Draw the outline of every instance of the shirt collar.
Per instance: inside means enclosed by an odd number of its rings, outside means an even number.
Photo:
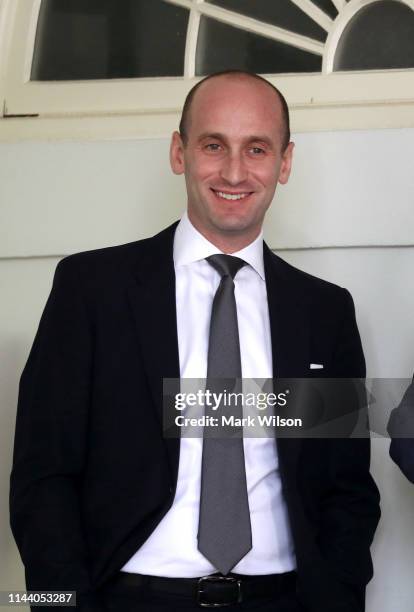
[[[174,240],[174,247],[173,251],[174,263],[175,267],[187,265],[194,262],[202,260],[211,255],[221,253],[219,249],[205,238],[191,223],[186,211],[180,221],[176,229]],[[231,254],[242,259],[248,264],[265,280],[263,254],[263,232],[261,231],[257,238],[251,243],[239,251]]]

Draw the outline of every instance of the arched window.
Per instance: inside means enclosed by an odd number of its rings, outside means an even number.
[[[285,92],[293,112],[293,128],[306,129],[336,126],[335,117],[346,108],[355,115],[355,109],[371,106],[370,113],[363,112],[356,126],[352,120],[336,122],[347,127],[362,127],[363,115],[372,125],[373,109],[392,101],[404,104],[402,124],[414,124],[412,85],[414,66],[414,0],[150,0],[3,0],[2,24],[9,26],[11,34],[3,40],[3,70],[5,74],[4,115],[74,116],[110,114],[114,116],[136,115],[142,127],[144,114],[151,127],[147,135],[164,133],[166,125],[176,124],[177,114],[186,93],[198,78],[215,71],[233,68],[247,69],[266,75]]]
[[[39,12],[30,80],[68,80],[184,76],[187,55],[187,76],[200,76],[228,68],[241,68],[264,74],[321,72],[327,38],[338,30],[338,23],[345,25],[333,51],[334,65],[326,64],[326,71],[404,68],[414,68],[414,10],[406,3],[399,0],[377,0],[365,2],[334,2],[329,0],[221,0],[100,0],[43,0]]]

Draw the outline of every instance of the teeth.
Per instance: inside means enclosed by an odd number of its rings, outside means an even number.
[[[237,194],[227,194],[223,192],[217,191],[217,195],[227,200],[238,200],[242,199],[248,195],[247,193]]]

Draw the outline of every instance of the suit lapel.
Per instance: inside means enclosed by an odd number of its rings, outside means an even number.
[[[303,293],[300,285],[294,277],[292,269],[284,262],[272,253],[264,243],[264,260],[272,344],[273,366],[273,378],[301,378],[309,375],[309,350],[310,334],[308,314]],[[294,438],[278,437],[277,442],[282,481],[285,490],[290,489],[296,483],[296,468],[302,444],[301,438]]]
[[[273,353],[273,373],[275,377],[306,377],[309,372],[309,329],[308,314],[305,302],[305,297],[297,283],[290,277],[288,265],[276,256],[264,244],[264,254],[265,270]]]
[[[176,314],[175,275],[173,260],[173,243],[176,223],[156,236],[146,241],[139,259],[134,264],[134,280],[128,288],[128,294],[135,322],[147,377],[156,409],[157,417],[164,436],[163,393],[163,378],[180,378]],[[176,478],[178,467],[180,442],[179,437],[165,439],[174,481]]]

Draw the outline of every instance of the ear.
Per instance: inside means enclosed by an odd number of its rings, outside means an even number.
[[[185,169],[184,154],[184,144],[180,135],[179,132],[175,131],[172,136],[170,148],[170,162],[171,168],[174,174],[183,174]]]
[[[295,146],[293,142],[290,142],[283,153],[281,165],[278,182],[281,184],[285,184],[288,182],[292,166],[293,150]]]

